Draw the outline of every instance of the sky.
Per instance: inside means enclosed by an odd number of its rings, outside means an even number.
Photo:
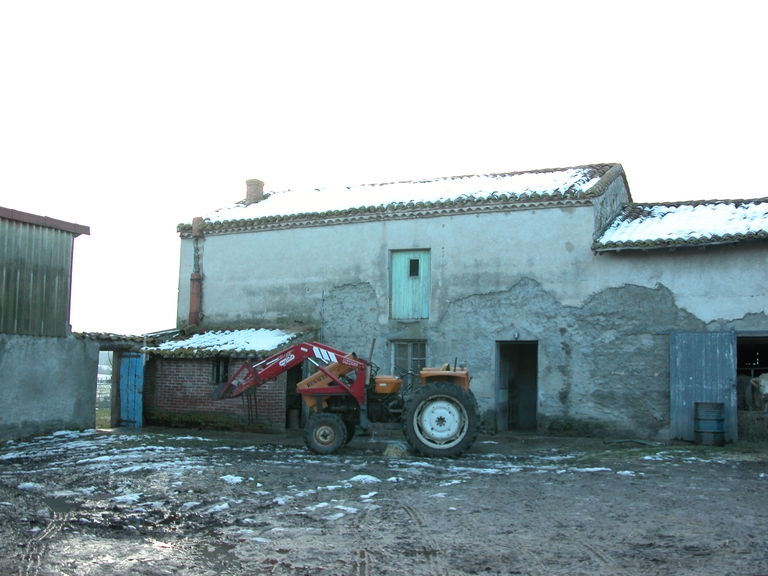
[[[766,158],[766,38],[762,2],[654,1],[631,3],[584,1],[369,2],[149,1],[38,1],[0,3],[0,206],[90,226],[90,234],[75,239],[71,313],[72,330],[138,334],[175,327],[180,242],[176,226],[245,198],[247,178],[262,179],[267,192],[293,188],[359,184],[617,162],[623,164],[635,202],[768,197],[761,173]],[[267,259],[258,274],[270,273]]]

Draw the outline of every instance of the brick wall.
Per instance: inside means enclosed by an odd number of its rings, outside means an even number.
[[[145,374],[144,399],[145,423],[152,425],[246,429],[268,432],[281,432],[285,430],[286,412],[286,393],[285,374],[273,382],[265,383],[253,391],[255,412],[249,419],[248,400],[244,397],[221,400],[212,400],[210,395],[217,385],[212,380],[214,359],[183,359],[152,356],[147,363]],[[229,373],[233,374],[242,364],[243,360],[229,359]]]

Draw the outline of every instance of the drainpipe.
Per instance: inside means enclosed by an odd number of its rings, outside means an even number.
[[[190,277],[190,295],[188,325],[190,327],[199,325],[201,315],[202,293],[202,276],[200,272],[199,251],[199,240],[204,236],[200,228],[203,220],[200,216],[193,219],[192,235],[193,237],[194,253],[193,260],[194,260],[193,271]]]

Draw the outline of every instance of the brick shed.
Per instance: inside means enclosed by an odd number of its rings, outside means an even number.
[[[246,362],[252,363],[301,338],[301,332],[281,330],[250,329],[211,331],[178,338],[143,350],[147,355],[144,389],[144,418],[147,425],[190,427],[244,429],[265,432],[280,432],[286,429],[289,411],[298,408],[289,386],[301,380],[301,367],[295,372],[282,375],[274,381],[267,382],[239,398],[218,401],[211,398],[211,392]]]

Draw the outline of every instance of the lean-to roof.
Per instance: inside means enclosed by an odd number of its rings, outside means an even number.
[[[628,204],[612,224],[593,244],[593,249],[597,251],[632,249],[667,248],[733,243],[768,238],[768,199],[681,202],[662,204]]]

